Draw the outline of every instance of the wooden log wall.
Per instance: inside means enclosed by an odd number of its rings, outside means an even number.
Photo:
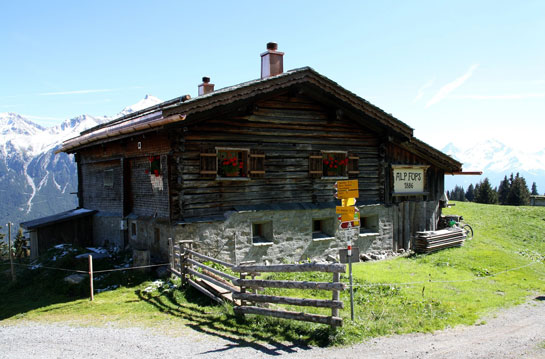
[[[301,97],[280,96],[271,100],[258,102],[252,114],[235,117],[224,117],[220,116],[189,127],[180,140],[177,151],[183,159],[178,160],[179,187],[176,191],[182,193],[179,199],[179,216],[188,217],[218,214],[237,205],[309,202],[332,202],[334,193],[333,181],[309,176],[309,156],[324,151],[345,151],[359,157],[357,178],[359,183],[361,201],[380,201],[379,157],[378,140],[374,134],[360,127],[350,120],[336,116],[335,112],[325,108],[312,100]],[[265,154],[265,173],[262,177],[243,181],[222,181],[203,177],[200,173],[200,152],[213,152],[216,147],[228,147],[245,148]]]

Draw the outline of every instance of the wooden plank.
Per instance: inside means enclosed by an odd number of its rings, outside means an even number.
[[[245,265],[233,266],[231,269],[236,272],[253,273],[260,272],[315,272],[346,273],[346,264],[330,263],[304,263],[302,264],[289,264],[267,265]]]
[[[219,298],[217,297],[209,291],[194,281],[190,279],[187,279],[188,283],[193,287],[213,300],[219,303],[223,303],[223,301]]]
[[[188,258],[185,260],[189,263],[199,267],[207,270],[213,273],[231,281],[238,278],[206,265],[192,259]]]
[[[332,293],[332,301],[335,302],[340,301],[340,292],[336,290],[333,290]],[[333,277],[332,282],[335,283],[340,282],[340,273],[333,273]],[[338,317],[339,315],[339,308],[332,308],[332,317]]]
[[[248,293],[239,293],[235,292],[232,294],[234,299],[239,299],[251,302],[260,302],[269,303],[284,304],[302,306],[306,306],[328,308],[333,308],[342,309],[344,306],[343,302],[339,300],[309,299],[280,296],[264,295]]]
[[[407,250],[408,249],[410,249],[410,222],[409,224],[410,218],[410,212],[409,207],[410,209],[409,203],[410,202],[406,201],[402,203],[403,207],[403,248]]]
[[[301,281],[273,280],[258,280],[242,279],[238,279],[232,282],[237,286],[249,288],[276,288],[299,289],[329,290],[345,290],[345,284],[340,282],[336,283],[323,282]]]
[[[219,259],[207,256],[195,251],[186,248],[185,250],[186,252],[203,259],[212,261],[219,264],[223,265],[227,267],[232,268],[234,265],[230,263],[220,260]]]
[[[243,306],[241,307],[235,307],[234,310],[239,313],[246,314],[252,314],[269,316],[286,319],[311,322],[330,325],[333,326],[342,326],[342,319],[338,317],[333,317],[315,314],[311,314],[302,312],[285,311],[262,308],[250,306]]]
[[[187,272],[204,280],[210,282],[219,287],[226,290],[227,291],[234,292],[238,290],[232,286],[226,284],[207,275],[194,270],[191,268],[187,268]]]

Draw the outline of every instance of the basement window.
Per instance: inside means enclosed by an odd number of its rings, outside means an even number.
[[[256,222],[252,224],[252,244],[257,246],[262,245],[273,245],[272,222]]]
[[[334,238],[334,224],[335,220],[332,218],[327,218],[323,219],[312,219],[312,240],[314,241],[329,240]]]
[[[374,235],[378,235],[379,233],[379,224],[378,215],[368,215],[366,216],[361,216],[360,221],[360,237]]]
[[[113,169],[108,169],[110,170],[105,170],[103,176],[103,185],[105,188],[109,188],[113,187],[114,179],[114,173]]]

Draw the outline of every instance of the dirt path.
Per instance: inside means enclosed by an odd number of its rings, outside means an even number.
[[[4,325],[0,322],[0,358],[66,358],[70,357],[85,358],[132,358],[136,357],[175,358],[201,357],[206,358],[261,358],[275,356],[284,356],[298,358],[421,358],[545,358],[545,297],[540,297],[541,300],[533,300],[523,305],[498,312],[494,317],[484,318],[485,324],[468,327],[459,327],[430,334],[414,334],[377,338],[354,346],[342,348],[302,348],[279,343],[259,344],[240,343],[227,338],[205,335],[188,330],[186,335],[174,337],[140,328],[90,327],[77,327],[60,324],[47,324],[23,321],[13,325]]]

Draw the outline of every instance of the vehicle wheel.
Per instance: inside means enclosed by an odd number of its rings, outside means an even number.
[[[462,228],[466,234],[466,240],[471,240],[473,237],[473,230],[471,226],[467,224],[464,224]]]

